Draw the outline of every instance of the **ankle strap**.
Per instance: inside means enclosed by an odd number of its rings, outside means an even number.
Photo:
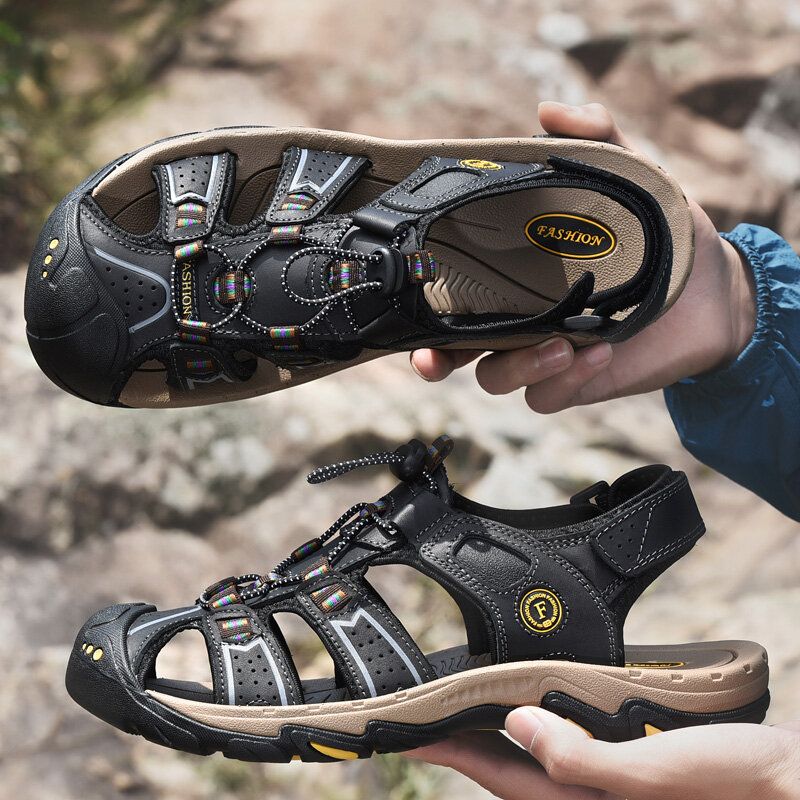
[[[705,531],[705,527],[686,477],[684,473],[676,472],[662,488],[639,502],[622,508],[619,516],[598,532],[592,541],[593,547],[606,564],[622,576],[633,578],[643,574],[656,565],[671,563],[699,539]]]

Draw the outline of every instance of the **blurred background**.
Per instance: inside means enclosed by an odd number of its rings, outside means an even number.
[[[195,800],[237,797],[426,800],[455,792],[465,800],[486,795],[460,776],[392,756],[341,765],[268,766],[186,756],[119,733],[79,710],[63,690],[63,671],[76,629],[92,610],[118,600],[150,600],[165,608],[186,603],[217,577],[271,567],[297,543],[321,531],[352,501],[374,499],[390,486],[388,472],[373,471],[313,489],[303,479],[314,465],[446,431],[458,439],[451,472],[460,489],[483,503],[521,507],[561,503],[574,490],[647,462],[664,461],[688,472],[710,531],[693,552],[655,584],[632,610],[625,639],[640,643],[752,637],[769,648],[773,673],[771,721],[800,718],[800,539],[798,527],[752,495],[702,466],[682,450],[658,394],[542,417],[527,411],[522,396],[490,397],[479,390],[469,368],[436,387],[414,378],[403,355],[385,359],[271,397],[203,409],[153,412],[98,409],[57,390],[38,372],[25,342],[22,303],[25,263],[39,227],[54,203],[89,171],[126,151],[167,135],[209,127],[252,123],[330,127],[389,137],[515,136],[538,132],[535,111],[538,99],[606,103],[635,143],[674,174],[724,231],[742,220],[771,226],[800,248],[800,4],[795,0],[710,1],[428,0],[424,3],[338,0],[106,0],[0,2],[0,389],[0,604],[0,796],[50,800],[136,798]],[[378,581],[403,622],[431,649],[462,640],[457,615],[427,582],[398,572]],[[193,677],[197,642],[176,642],[160,664],[174,677]],[[325,674],[330,667],[312,635],[295,646],[302,674]],[[320,404],[359,410],[320,418]]]

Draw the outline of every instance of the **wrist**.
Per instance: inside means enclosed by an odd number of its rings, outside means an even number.
[[[729,276],[730,298],[730,335],[729,346],[721,361],[721,365],[734,362],[751,341],[756,328],[757,312],[756,287],[752,269],[738,249],[725,239],[721,239]]]

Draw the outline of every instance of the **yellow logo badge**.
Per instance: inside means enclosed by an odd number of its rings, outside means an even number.
[[[525,234],[529,241],[541,250],[566,258],[581,259],[590,259],[599,258],[612,252],[617,244],[616,236],[609,228],[589,218],[565,213],[552,212],[539,215],[529,220],[525,227]]]
[[[503,169],[503,166],[494,162],[480,159],[462,159],[458,164],[463,167],[484,170],[499,170]]]
[[[563,606],[557,595],[552,591],[541,586],[527,591],[520,601],[519,607],[520,617],[525,627],[534,633],[539,634],[549,633],[557,629],[563,621]]]

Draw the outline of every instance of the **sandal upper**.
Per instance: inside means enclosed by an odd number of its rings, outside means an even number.
[[[157,653],[180,631],[194,628],[205,637],[213,679],[213,701],[233,705],[292,705],[336,699],[359,699],[394,693],[435,679],[441,670],[438,661],[422,652],[394,613],[369,583],[368,570],[388,564],[406,564],[435,580],[454,598],[464,617],[469,657],[463,667],[538,659],[556,659],[617,666],[624,664],[623,624],[629,608],[646,586],[692,547],[705,530],[685,475],[661,464],[639,468],[610,484],[600,483],[576,495],[567,506],[521,511],[488,508],[458,495],[448,483],[443,461],[452,444],[442,437],[429,449],[416,440],[397,450],[315,471],[309,478],[318,483],[357,467],[386,463],[401,480],[394,489],[375,503],[360,503],[341,516],[325,534],[302,545],[271,572],[227,578],[208,588],[194,605],[162,612],[142,605],[116,630],[124,680],[143,688],[154,676]],[[283,611],[297,614],[307,622],[333,660],[336,676],[328,682],[301,682],[275,616]]]

